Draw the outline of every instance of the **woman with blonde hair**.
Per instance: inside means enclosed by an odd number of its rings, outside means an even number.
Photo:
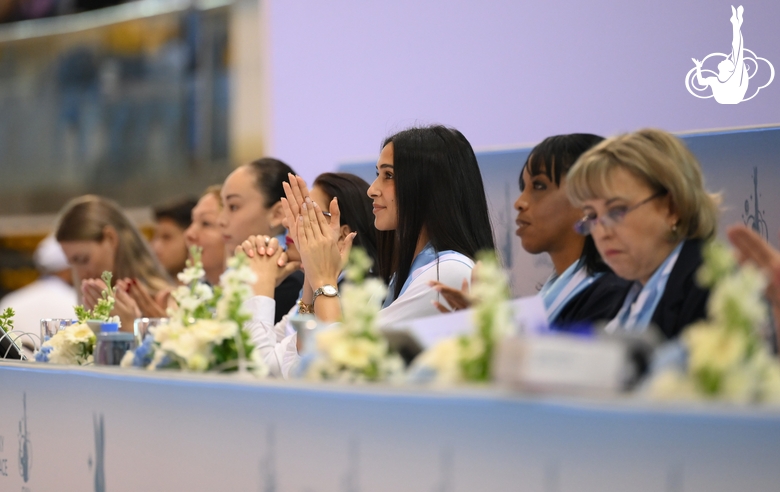
[[[207,188],[194,207],[191,212],[191,224],[184,232],[187,248],[194,246],[201,248],[201,261],[205,274],[205,281],[213,286],[218,284],[221,274],[225,271],[227,253],[221,230],[218,225],[218,219],[221,209],[221,201],[220,197],[221,185],[212,185]],[[173,307],[170,300],[165,298],[165,295],[153,297],[140,283],[131,283],[128,291],[130,295],[137,304],[145,317],[167,317],[167,307]]]
[[[115,315],[120,315],[124,330],[132,330],[133,319],[143,314],[128,293],[129,288],[134,282],[143,285],[155,298],[166,296],[173,283],[153,254],[149,245],[137,228],[115,202],[95,195],[86,195],[72,200],[63,207],[56,228],[56,236],[74,272],[76,285],[81,284],[82,303],[89,309],[93,308],[105,286],[100,278],[103,271],[111,271],[115,285],[116,295]]]
[[[599,252],[606,263],[618,276],[634,283],[617,315],[606,327],[611,331],[619,329],[642,330],[653,324],[669,339],[677,337],[687,325],[704,318],[709,291],[698,286],[694,275],[702,262],[701,250],[703,243],[716,235],[718,197],[706,192],[700,164],[680,139],[662,130],[646,129],[606,140],[582,155],[567,176],[567,195],[574,205],[582,208],[586,215],[575,226],[579,233],[592,236]]]

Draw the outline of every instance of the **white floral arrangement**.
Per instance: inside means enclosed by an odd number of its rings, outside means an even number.
[[[344,382],[398,381],[403,373],[404,364],[399,355],[390,352],[388,344],[377,326],[377,318],[387,291],[385,284],[378,278],[365,278],[373,262],[363,249],[355,247],[350,253],[349,262],[345,272],[345,282],[341,288],[342,312],[342,321],[329,327],[316,331],[314,337],[316,354],[307,367],[305,374],[307,378],[317,380],[336,380]]]
[[[167,311],[170,317],[168,323],[153,327],[139,347],[126,353],[121,363],[122,367],[144,367],[150,370],[165,369],[177,369],[199,372],[211,371],[218,372],[238,371],[264,377],[269,372],[259,353],[250,341],[250,337],[243,325],[251,316],[242,309],[243,302],[253,295],[251,286],[257,279],[250,268],[245,254],[240,253],[228,260],[228,268],[220,278],[220,285],[213,288],[204,282],[205,272],[202,266],[200,249],[193,248],[185,270],[177,276],[183,284],[172,294],[178,306]]]
[[[717,399],[739,403],[767,403],[780,404],[780,366],[764,341],[764,333],[769,321],[767,306],[762,297],[768,281],[761,272],[751,265],[738,266],[732,252],[720,243],[712,242],[703,249],[704,263],[696,275],[700,284],[711,289],[707,310],[708,319],[688,327],[681,335],[679,357],[652,377],[649,388],[651,396],[658,399],[681,399],[686,400]]]
[[[468,334],[443,340],[418,356],[415,360],[410,374],[413,381],[424,382],[432,380],[438,383],[447,384],[466,382],[483,382],[491,380],[493,356],[496,344],[513,332],[512,310],[508,301],[510,292],[507,274],[493,252],[484,252],[479,255],[479,263],[475,270],[470,295],[473,305],[473,318],[474,330]]]
[[[35,355],[35,360],[39,362],[47,362],[57,364],[84,365],[92,364],[94,351],[96,343],[96,335],[92,329],[86,322],[90,321],[109,322],[120,324],[119,317],[110,315],[115,303],[114,291],[111,285],[112,273],[108,271],[104,271],[101,277],[106,286],[95,306],[91,311],[82,306],[75,306],[74,310],[79,322],[78,324],[71,325],[59,331],[50,338],[44,340],[39,351]]]

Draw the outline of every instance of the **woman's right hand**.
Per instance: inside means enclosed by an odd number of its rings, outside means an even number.
[[[433,301],[433,304],[440,312],[445,313],[466,309],[471,307],[472,302],[469,296],[469,285],[468,280],[464,278],[462,284],[462,289],[458,290],[437,281],[430,281],[429,285],[443,296],[451,308],[450,310],[438,301]]]
[[[258,279],[253,286],[253,295],[261,295],[273,298],[275,288],[289,275],[300,268],[300,262],[288,262],[285,253],[280,246],[277,239],[266,236],[251,236],[236,248],[236,253],[243,251],[249,259],[249,264]]]
[[[343,241],[343,248],[339,244],[339,235],[331,228],[322,212],[316,203],[307,198],[302,207],[302,216],[298,218],[298,247],[306,274],[307,281],[314,291],[326,285],[337,286],[338,277],[342,269],[342,260],[341,253],[344,249],[348,251],[355,236],[354,232],[349,234]],[[334,322],[341,318],[341,308],[339,298],[322,296],[321,300],[314,302],[314,313],[322,322]],[[331,214],[339,212],[337,204],[334,200],[331,204]]]

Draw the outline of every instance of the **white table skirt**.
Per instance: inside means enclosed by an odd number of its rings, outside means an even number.
[[[109,368],[77,368],[2,362],[0,368],[0,490],[7,491],[309,491],[621,491],[749,491],[780,490],[780,413],[719,407],[660,405],[631,400],[594,401],[584,399],[520,396],[489,388],[440,391],[374,386],[354,387],[268,381],[242,381],[229,377],[131,371]]]

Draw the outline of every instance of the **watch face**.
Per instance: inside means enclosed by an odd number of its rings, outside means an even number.
[[[337,288],[331,285],[326,285],[322,287],[322,293],[327,296],[332,297],[338,295],[338,291]]]

